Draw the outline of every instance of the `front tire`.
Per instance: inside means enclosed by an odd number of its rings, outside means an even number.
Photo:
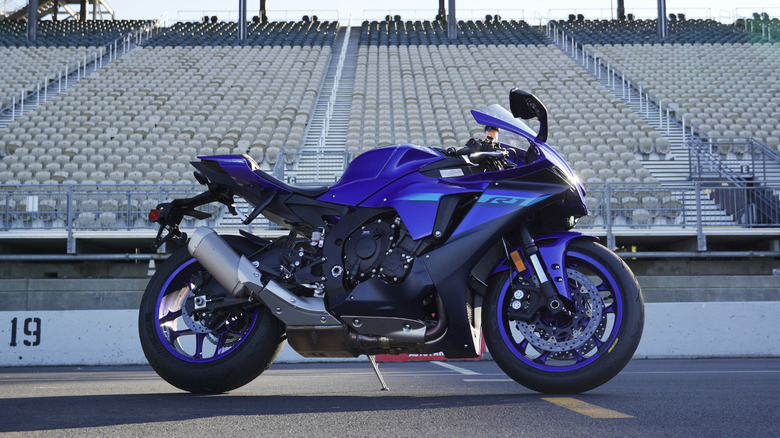
[[[633,274],[625,263],[612,252],[600,244],[587,240],[574,240],[566,250],[565,261],[572,300],[566,304],[568,313],[554,315],[542,309],[530,323],[513,320],[509,317],[514,290],[510,282],[510,270],[496,274],[490,282],[483,309],[484,335],[486,343],[494,359],[506,374],[525,387],[543,393],[581,393],[602,385],[619,373],[632,357],[640,341],[644,322],[644,311],[641,290]],[[511,270],[511,275],[516,276],[517,272]]]
[[[266,370],[278,355],[284,343],[284,326],[265,306],[251,305],[232,310],[223,325],[214,330],[208,330],[189,319],[184,309],[184,301],[192,292],[192,279],[205,270],[189,253],[186,247],[176,251],[162,265],[151,279],[142,298],[139,316],[139,336],[144,353],[150,365],[167,382],[183,390],[198,393],[222,393],[245,385]],[[241,239],[226,236],[226,241],[234,247],[241,247]]]

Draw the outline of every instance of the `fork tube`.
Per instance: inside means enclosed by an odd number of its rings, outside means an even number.
[[[539,286],[547,301],[547,306],[554,314],[562,309],[562,304],[558,296],[557,290],[550,280],[547,274],[539,254],[539,250],[529,232],[527,227],[524,226],[520,228],[520,235],[522,242],[524,252],[529,259],[539,281]]]

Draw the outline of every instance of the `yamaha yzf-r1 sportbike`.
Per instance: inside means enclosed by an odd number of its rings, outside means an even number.
[[[161,204],[149,214],[160,227],[153,248],[171,240],[184,246],[174,252],[152,277],[142,299],[139,317],[140,340],[147,360],[159,375],[174,386],[192,392],[226,392],[250,382],[270,366],[286,341],[304,357],[353,357],[367,355],[377,371],[374,354],[442,353],[448,358],[474,358],[480,354],[482,336],[494,360],[507,375],[525,387],[544,393],[579,393],[600,386],[618,374],[634,354],[641,337],[644,318],[642,293],[634,275],[623,261],[593,237],[572,231],[578,218],[587,215],[583,187],[570,167],[547,143],[547,108],[533,95],[514,88],[510,93],[510,111],[497,104],[472,113],[477,123],[486,126],[486,138],[470,140],[465,147],[444,149],[407,144],[373,148],[352,160],[338,182],[329,187],[294,186],[263,172],[249,155],[202,156],[194,163],[196,180],[208,189],[197,196]],[[217,201],[236,214],[234,197],[246,199],[253,211],[243,215],[245,225],[262,215],[290,232],[273,240],[242,231],[239,236],[221,236],[209,227],[198,227],[189,237],[179,229],[184,216],[203,220],[210,215],[196,208]],[[533,119],[539,121],[537,133],[522,121]]]

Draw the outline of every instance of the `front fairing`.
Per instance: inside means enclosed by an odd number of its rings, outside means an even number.
[[[545,160],[556,169],[563,174],[579,194],[580,198],[584,199],[585,191],[581,182],[569,165],[553,148],[536,138],[536,133],[524,123],[516,118],[507,110],[500,105],[494,104],[480,111],[472,109],[472,114],[477,122],[483,125],[496,127],[500,129],[499,142],[505,147],[521,150],[527,147],[529,143],[536,146],[540,153],[537,160]],[[522,167],[526,163],[515,163]],[[524,156],[523,153],[516,156]]]
[[[464,176],[445,177],[459,172],[439,172],[439,178],[427,176],[420,172],[412,172],[390,182],[386,180],[381,181],[382,187],[360,203],[362,207],[388,207],[397,211],[407,226],[413,238],[417,239],[431,235],[433,224],[441,200],[444,196],[472,194],[476,200],[476,204],[454,232],[453,236],[508,214],[523,214],[520,210],[537,209],[555,200],[562,200],[561,208],[557,210],[562,215],[572,215],[576,217],[587,214],[584,202],[584,189],[571,168],[550,146],[537,140],[534,132],[501,106],[493,105],[481,111],[471,111],[478,123],[499,128],[501,133],[499,140],[505,149],[515,149],[515,167],[500,170],[486,171],[471,174],[459,173]],[[530,163],[525,162],[525,148],[529,148],[529,142],[538,149],[538,157]],[[416,164],[433,163],[444,159],[437,150]],[[377,187],[363,179],[359,192],[365,193]],[[333,191],[325,195],[334,198],[337,193]]]
[[[442,198],[449,195],[473,195],[476,201],[471,210],[453,233],[454,236],[508,214],[522,214],[521,210],[537,209],[556,199],[566,199],[577,208],[570,209],[563,205],[559,212],[573,211],[585,212],[581,194],[565,175],[551,170],[551,161],[541,158],[532,163],[502,170],[477,173],[466,176],[452,178],[428,176],[421,172],[413,172],[385,186],[360,204],[361,207],[391,208],[398,212],[414,240],[432,235],[434,221]]]

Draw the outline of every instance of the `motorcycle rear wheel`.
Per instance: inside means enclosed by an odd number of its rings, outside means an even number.
[[[644,322],[644,310],[641,290],[633,274],[625,263],[611,251],[598,243],[587,240],[574,240],[564,254],[572,300],[566,304],[568,312],[554,315],[542,309],[530,323],[512,320],[509,316],[515,291],[510,282],[510,270],[497,274],[490,283],[483,307],[483,332],[487,346],[495,361],[506,374],[525,387],[542,393],[559,394],[574,394],[587,391],[604,384],[620,372],[632,357],[640,341]],[[511,275],[519,275],[513,270]]]
[[[192,293],[193,286],[191,280],[205,269],[189,253],[185,247],[175,252],[162,264],[148,284],[141,301],[139,317],[139,336],[144,353],[149,363],[159,376],[172,385],[186,391],[198,393],[222,393],[242,386],[253,380],[266,370],[279,354],[284,343],[284,325],[264,306],[253,305],[231,311],[224,324],[214,330],[210,330],[189,318],[184,309],[184,302]],[[241,239],[226,236],[226,241],[234,247],[241,247]]]

